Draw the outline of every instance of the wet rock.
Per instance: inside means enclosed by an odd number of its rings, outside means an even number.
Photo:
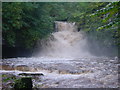
[[[5,73],[7,74],[2,74],[2,86],[3,90],[5,89],[6,90],[9,88],[12,88],[14,84],[14,81],[17,77],[16,76],[12,74],[9,74]]]
[[[5,70],[14,70],[14,67],[9,65],[2,65],[2,68],[0,69]]]
[[[30,69],[28,66],[24,65],[18,65],[20,66],[16,66],[15,69],[16,70],[25,71],[29,71]]]
[[[27,73],[19,73],[19,75],[26,76],[44,76],[44,74],[40,73],[33,73],[35,72],[31,73],[29,73],[25,72]]]
[[[65,70],[63,70],[61,71],[60,69],[59,74],[69,74],[69,71]]]

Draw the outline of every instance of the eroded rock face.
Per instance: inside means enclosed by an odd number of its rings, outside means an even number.
[[[28,66],[24,65],[20,65],[15,67],[14,66],[15,70],[24,71],[30,71],[30,68]]]
[[[1,66],[2,68],[0,69],[7,70],[15,70],[13,66],[7,65],[3,65]]]
[[[26,65],[17,65],[19,66],[11,65],[4,64],[0,66],[2,67],[1,70],[13,70],[26,71],[30,71],[30,67],[29,67]]]

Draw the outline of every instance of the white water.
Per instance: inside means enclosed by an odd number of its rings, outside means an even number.
[[[42,46],[39,53],[38,54],[39,57],[24,58],[18,58],[4,59],[2,63],[3,65],[7,65],[14,68],[16,70],[5,71],[8,69],[2,70],[1,69],[0,73],[12,73],[16,75],[23,72],[31,73],[39,73],[39,72],[44,74],[44,76],[39,79],[36,79],[34,83],[39,88],[43,87],[42,88],[46,87],[51,88],[117,88],[118,86],[118,74],[117,70],[118,70],[117,60],[112,60],[108,58],[104,57],[95,57],[91,55],[87,49],[87,41],[83,32],[78,32],[75,23],[59,22],[55,22],[56,24],[56,32],[51,35],[53,35],[52,39],[51,37],[47,40],[43,40],[41,44]],[[18,69],[16,68],[20,66],[24,68],[24,66],[28,68],[26,69]]]
[[[54,59],[36,58],[32,57],[30,58],[18,58],[4,59],[3,61],[3,65],[9,65],[9,66],[14,68],[16,70],[10,70],[4,71],[6,70],[1,70],[0,73],[6,73],[18,75],[18,74],[23,72],[28,73],[42,73],[45,75],[42,77],[39,78],[41,79],[35,79],[34,84],[38,86],[35,86],[39,88],[42,86],[42,88],[46,87],[51,88],[117,88],[118,86],[118,71],[117,73],[118,67],[117,69],[118,65],[115,63],[118,61],[114,60],[110,60],[109,58],[102,58],[104,57],[98,58],[82,58],[75,60],[76,59],[71,60],[65,59],[67,60],[62,59],[56,60],[58,59]],[[26,66],[29,68],[27,69],[18,69],[16,68],[20,66]]]
[[[40,54],[39,52],[38,56],[49,57],[58,58],[56,57],[61,58],[74,58],[89,57],[91,56],[87,49],[88,49],[87,46],[87,41],[85,37],[85,33],[81,32],[83,31],[78,32],[77,29],[77,25],[76,27],[75,23],[60,22],[56,21],[55,23],[56,27],[55,25],[56,28],[54,29],[58,32],[52,33],[53,38],[51,39],[50,37],[49,39],[45,41],[44,39],[42,42],[42,47],[41,45],[42,49],[40,50]]]

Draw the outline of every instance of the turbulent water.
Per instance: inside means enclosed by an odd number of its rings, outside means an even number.
[[[88,52],[87,48],[87,41],[83,32],[78,32],[75,23],[59,22],[56,21],[56,32],[52,34],[52,37],[45,41],[45,40],[42,41],[40,50],[42,51],[37,54],[38,57],[24,58],[19,58],[3,59],[2,63],[0,64],[4,67],[3,68],[0,73],[6,73],[13,74],[17,76],[18,76],[18,74],[23,72],[34,73],[40,72],[44,74],[44,76],[39,76],[36,80],[34,77],[33,81],[34,87],[43,88],[117,88],[118,86],[118,65],[119,65],[116,58],[101,57],[97,57],[93,56]]]
[[[53,38],[51,40],[51,38],[46,41],[43,40],[41,53],[39,54],[38,53],[38,57],[40,55],[40,56],[55,57],[60,57],[67,58],[71,57],[74,58],[83,57],[87,57],[91,56],[87,49],[88,48],[87,45],[87,41],[85,37],[85,35],[82,31],[78,32],[77,29],[77,25],[76,27],[75,23],[60,22],[56,21],[55,23],[56,27],[55,25],[56,29],[55,27],[56,32],[52,34]]]
[[[88,58],[70,59],[62,59],[56,58],[53,59],[40,57],[38,58],[32,57],[30,58],[20,58],[4,59],[2,64],[4,70],[0,71],[3,73],[11,73],[15,75],[17,75],[20,73],[25,72],[23,73],[29,72],[38,73],[43,73],[44,75],[45,76],[41,76],[36,79],[33,79],[34,87],[43,88],[117,88],[118,86],[118,74],[117,69],[118,71],[118,65],[117,60],[104,57],[94,58]]]

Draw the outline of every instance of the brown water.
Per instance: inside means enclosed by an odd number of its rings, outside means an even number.
[[[79,33],[77,30],[77,25],[76,27],[75,23],[59,22],[58,22],[56,20],[56,31],[58,32],[52,33],[52,38],[48,38],[47,40],[43,40],[38,46],[41,45],[41,50],[38,54],[33,57],[29,58],[19,58],[3,59],[1,65],[3,70],[0,70],[0,73],[9,73],[13,74],[17,76],[21,73],[25,72],[26,73],[42,73],[45,75],[41,77],[41,76],[36,79],[33,79],[34,87],[43,88],[117,88],[118,86],[118,65],[117,59],[113,59],[106,57],[99,57],[93,56],[89,53],[87,44],[87,40],[85,36],[85,33],[81,31]]]
[[[55,23],[56,27],[56,30],[57,32],[52,33],[52,37],[54,38],[50,38],[47,40],[43,40],[41,43],[42,46],[40,48],[40,53],[36,54],[39,56],[52,57],[67,58],[74,57],[72,58],[87,57],[91,57],[91,55],[88,51],[87,42],[87,40],[85,36],[85,33],[81,31],[79,33],[77,30],[77,25],[76,27],[75,23],[60,22],[56,21]],[[39,48],[39,45],[38,46]]]
[[[118,67],[117,60],[112,59],[104,57],[90,58],[83,58],[67,60],[63,59],[51,59],[40,57],[38,58],[33,57],[29,58],[22,58],[4,59],[3,62],[3,69],[5,69],[0,72],[5,73],[11,73],[17,75],[20,73],[27,72],[38,73],[42,73],[45,75],[37,79],[34,80],[34,84],[39,88],[41,87],[43,88],[47,87],[58,88],[96,88],[117,88],[118,86]]]

